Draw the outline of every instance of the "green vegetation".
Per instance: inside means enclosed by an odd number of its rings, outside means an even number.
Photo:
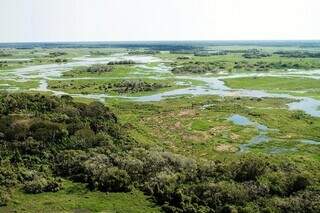
[[[160,209],[154,206],[151,201],[147,200],[147,197],[140,192],[136,190],[129,193],[105,193],[97,191],[92,191],[86,188],[84,184],[76,183],[64,180],[62,182],[63,187],[60,191],[52,193],[52,192],[37,194],[27,194],[18,189],[13,190],[12,197],[7,206],[0,208],[0,212],[36,212],[34,211],[43,212],[123,212],[121,213],[130,212],[139,212],[143,211],[148,212],[160,212]]]
[[[132,60],[122,60],[118,61],[114,61],[108,62],[108,65],[129,65],[136,64],[136,62]]]
[[[176,44],[150,47],[122,46],[115,48],[73,48],[71,44],[64,44],[69,48],[57,48],[5,49],[0,52],[0,74],[4,77],[0,81],[0,89],[11,93],[0,93],[0,212],[202,212],[319,212],[320,200],[320,144],[320,118],[311,116],[301,111],[288,111],[288,104],[296,100],[280,98],[263,98],[241,97],[242,88],[316,98],[320,99],[319,81],[315,69],[319,69],[318,47],[239,45],[229,46],[219,45],[197,46]],[[123,99],[124,96],[147,96],[169,91],[174,95],[177,88],[179,96],[167,96],[159,101],[137,103],[137,99]],[[213,85],[226,75],[225,84],[234,90],[221,90],[222,95],[226,92],[228,96],[214,96],[208,94],[219,94],[219,89],[213,91]],[[106,94],[105,103],[95,102],[91,99],[91,94]],[[249,120],[247,125],[241,125],[231,120],[234,115]],[[49,96],[48,89],[69,94],[58,97]],[[145,60],[132,61],[127,59],[141,57]],[[89,94],[85,96],[70,97],[75,94]],[[213,82],[201,80],[209,76]],[[35,95],[35,87],[42,93]],[[244,77],[231,79],[231,75]],[[149,63],[137,63],[149,59]],[[92,64],[93,60],[101,64]],[[57,63],[69,63],[64,66]],[[300,69],[298,73],[291,69]]]
[[[318,192],[320,178],[317,172],[320,166],[319,162],[304,157],[303,161],[293,158],[288,162],[287,157],[267,157],[263,155],[255,155],[235,156],[228,160],[202,161],[168,152],[154,151],[143,146],[128,135],[125,127],[118,123],[118,119],[109,109],[98,103],[84,104],[74,103],[70,97],[65,96],[60,99],[38,95],[1,95],[1,102],[1,158],[0,185],[5,188],[1,191],[1,201],[4,208],[19,209],[32,205],[31,201],[20,207],[19,202],[13,206],[12,199],[31,199],[26,193],[48,192],[37,197],[41,200],[48,198],[47,205],[53,202],[54,208],[65,208],[69,209],[80,208],[97,210],[112,207],[102,204],[96,204],[104,198],[108,200],[109,195],[97,197],[95,190],[105,192],[127,192],[140,193],[135,190],[140,190],[150,197],[167,212],[183,211],[196,212],[224,211],[234,209],[240,211],[301,211],[306,209],[310,212],[316,212],[320,201],[314,197]],[[63,205],[55,205],[59,200],[66,197],[66,193],[74,184],[59,180],[60,176],[72,181],[86,184],[88,189],[93,191],[89,193],[89,202],[85,203],[85,197],[79,195],[84,189],[78,188]],[[121,200],[113,201],[114,205],[120,205],[112,209],[122,209],[128,200],[122,198],[125,194],[119,194]],[[152,208],[141,198],[134,202],[143,202],[146,208]],[[34,208],[47,208],[40,201],[40,205]],[[16,191],[22,185],[25,192]],[[72,199],[78,200],[77,204],[72,204]],[[52,197],[50,193],[55,193],[56,198]]]
[[[247,50],[242,56],[245,58],[250,59],[257,58],[270,57],[271,55],[270,53],[266,53],[262,52],[257,49],[249,49],[251,50]]]
[[[95,65],[88,67],[78,67],[70,71],[64,72],[63,75],[65,77],[75,77],[79,78],[84,77],[100,77],[98,78],[104,77],[108,77],[112,78],[119,77],[127,77],[133,72],[137,71],[137,69],[128,65],[113,65],[103,64],[101,65]]]
[[[118,80],[96,79],[91,82],[85,79],[83,80],[65,80],[61,81],[53,80],[49,81],[49,88],[54,90],[63,91],[76,94],[80,92],[82,94],[100,93],[113,94],[131,94],[140,95],[152,92],[162,91],[170,89],[173,87],[179,87],[172,82],[168,80],[157,80],[159,81],[148,79],[142,80],[138,79],[126,80]]]
[[[124,80],[119,82],[113,83],[111,83],[98,87],[102,90],[107,91],[105,92],[111,91],[109,92],[126,93],[134,93],[141,92],[152,91],[167,87],[169,87],[169,86],[164,84],[155,82],[151,83],[139,80]]]
[[[2,50],[0,50],[0,57],[8,57],[12,56],[12,54]]]
[[[19,90],[27,90],[32,89],[38,87],[39,83],[39,82],[35,80],[27,81],[23,81],[5,80],[0,80],[0,90]]]
[[[58,57],[63,56],[68,54],[65,52],[50,52],[48,56],[49,57],[55,58]]]
[[[85,69],[86,72],[95,73],[100,73],[109,72],[113,71],[113,67],[111,66],[108,65],[110,64],[97,64],[93,65]]]
[[[150,50],[132,50],[127,53],[130,55],[154,55],[160,53],[160,51]]]
[[[319,146],[315,145],[307,145],[299,142],[302,138],[319,141],[320,119],[311,117],[300,111],[288,111],[286,106],[291,100],[268,98],[261,99],[241,98],[221,98],[209,96],[201,97],[184,97],[172,99],[151,104],[147,103],[114,103],[113,109],[117,112],[123,122],[130,124],[130,135],[139,141],[149,146],[155,145],[162,147],[166,150],[191,157],[210,159],[215,159],[217,155],[231,154],[239,151],[240,144],[246,144],[253,138],[260,134],[254,126],[239,126],[232,123],[227,119],[234,114],[239,114],[248,118],[254,122],[265,125],[271,130],[267,135],[272,139],[268,142],[249,147],[251,152],[269,154],[276,150],[281,154],[299,157],[302,156],[318,159]],[[291,148],[296,150],[290,153]]]
[[[318,52],[299,51],[276,51],[278,52],[274,52],[274,54],[277,54],[283,57],[296,58],[320,58],[320,53]]]
[[[250,49],[252,50],[231,51],[231,53],[227,54],[195,56],[180,54],[159,54],[160,57],[167,59],[173,59],[177,57],[184,57],[189,56],[189,59],[180,60],[176,60],[171,64],[173,68],[180,71],[176,73],[185,72],[189,72],[193,73],[192,70],[201,69],[204,67],[210,67],[210,69],[205,71],[208,72],[224,71],[231,72],[248,71],[252,72],[259,71],[259,72],[266,71],[282,70],[295,69],[300,69],[307,70],[316,69],[320,68],[319,60],[315,58],[300,58],[300,59],[289,57],[284,57],[265,51]]]
[[[309,78],[293,77],[286,77],[288,78],[282,77],[247,77],[243,78],[233,78],[224,80],[229,87],[238,88],[264,90],[272,92],[283,93],[288,93],[294,95],[311,97],[315,98],[320,99],[320,80],[316,79]]]
[[[195,74],[203,74],[211,72],[212,73],[219,71],[219,68],[221,68],[216,66],[205,64],[199,64],[195,65],[188,65],[180,67],[181,66],[173,68],[172,71],[175,74],[191,73]]]

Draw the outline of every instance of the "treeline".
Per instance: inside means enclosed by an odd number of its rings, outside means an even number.
[[[0,57],[8,57],[12,56],[12,54],[8,52],[0,50]]]
[[[202,74],[212,72],[218,72],[217,67],[211,65],[207,65],[204,64],[200,65],[191,65],[179,66],[172,69],[171,71],[176,74],[192,73],[195,74]]]
[[[22,185],[22,189],[27,193],[39,193],[49,191],[55,192],[63,187],[59,178],[65,178],[86,184],[89,189],[107,192],[129,192],[135,188],[140,190],[153,198],[154,202],[161,206],[165,212],[314,212],[319,212],[320,200],[320,187],[319,162],[305,159],[291,159],[283,157],[247,154],[229,157],[210,161],[190,158],[172,153],[144,147],[128,136],[126,129],[128,125],[120,125],[115,114],[102,104],[96,102],[89,104],[75,103],[70,96],[64,96],[60,98],[38,95],[16,94],[0,94],[0,112],[1,116],[0,131],[0,204],[5,205],[10,199],[10,189]]]
[[[58,51],[56,52],[50,52],[48,56],[49,57],[53,58],[67,55],[67,53],[66,52],[62,52]]]
[[[187,73],[196,74],[215,73],[219,71],[227,69],[227,63],[221,61],[209,62],[199,62],[191,61],[187,61],[182,64],[173,63],[170,65],[174,67],[173,68],[171,71],[176,74],[189,74]],[[188,60],[187,58],[183,58],[183,60]]]
[[[248,59],[257,59],[266,57],[270,57],[272,54],[260,51],[261,50],[255,49],[248,49],[250,50],[246,50],[246,52],[241,56]]]
[[[8,61],[0,61],[0,68],[4,68],[9,66]]]
[[[316,52],[300,51],[276,51],[278,52],[274,52],[274,54],[277,54],[281,56],[281,57],[296,58],[320,58],[320,52]]]
[[[111,72],[115,69],[111,66],[108,65],[110,64],[95,64],[93,65],[92,65],[84,69],[86,72],[95,73],[100,73]]]
[[[227,51],[222,50],[220,51],[197,51],[193,53],[195,57],[196,56],[203,56],[201,57],[212,56],[227,55]]]
[[[108,62],[108,65],[129,65],[136,64],[136,62],[132,60],[122,60],[118,61],[114,61]]]
[[[90,53],[90,55],[98,56],[102,55],[103,56],[107,56],[112,54],[109,52],[105,52],[97,50],[98,51],[92,51],[88,52]]]
[[[183,64],[173,63],[170,65],[174,68],[171,71],[176,74],[183,74],[190,73],[194,74],[215,73],[221,71],[226,71],[230,72],[237,71],[267,71],[276,70],[297,69],[308,69],[306,70],[320,68],[320,64],[316,62],[312,63],[301,61],[265,61],[261,60],[257,61],[245,60],[237,61],[231,62],[233,61],[225,61],[201,62],[195,62],[185,59],[186,60]]]
[[[127,53],[130,55],[153,55],[161,53],[159,52],[161,51],[153,50],[131,50]]]
[[[106,92],[129,93],[134,93],[141,92],[152,91],[163,88],[168,87],[169,87],[169,85],[162,83],[152,82],[148,82],[141,80],[122,80],[124,81],[116,82],[112,82],[99,86],[100,91],[101,90],[103,90]]]
[[[93,73],[106,73],[114,71],[114,66],[112,65],[130,65],[137,64],[134,61],[130,60],[124,60],[120,61],[111,61],[105,64],[94,64],[87,67],[84,67],[80,68],[80,71],[88,72]]]

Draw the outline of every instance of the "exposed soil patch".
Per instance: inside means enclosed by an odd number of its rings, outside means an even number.
[[[233,145],[229,144],[220,144],[216,146],[215,149],[216,151],[221,152],[235,152],[239,149]]]

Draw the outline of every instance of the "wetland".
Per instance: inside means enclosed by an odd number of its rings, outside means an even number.
[[[0,111],[1,115],[0,132],[1,149],[0,190],[0,211],[47,211],[52,208],[58,211],[74,211],[80,209],[96,212],[105,211],[136,212],[302,212],[317,212],[320,201],[319,189],[320,147],[320,44],[316,42],[312,48],[288,42],[282,45],[250,44],[217,44],[208,42],[203,44],[145,44],[140,47],[124,46],[77,46],[76,42],[65,48],[58,45],[50,48],[36,44],[28,48],[2,46],[0,52]],[[26,204],[22,200],[37,198],[40,205]],[[77,204],[59,202],[72,195]]]

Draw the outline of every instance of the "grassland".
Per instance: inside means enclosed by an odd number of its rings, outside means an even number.
[[[123,122],[130,124],[130,132],[133,137],[151,147],[155,145],[162,147],[173,152],[197,157],[210,159],[220,153],[225,154],[239,152],[239,144],[246,144],[252,138],[260,133],[252,126],[241,126],[235,125],[227,119],[234,114],[239,114],[245,116],[258,123],[265,125],[274,131],[270,131],[269,135],[272,139],[271,141],[251,147],[251,152],[257,152],[270,153],[272,148],[281,150],[284,147],[282,154],[307,155],[313,158],[318,158],[319,146],[315,145],[311,146],[299,142],[302,138],[307,138],[311,140],[319,141],[320,119],[311,117],[302,113],[288,111],[286,105],[290,100],[278,99],[256,99],[244,98],[240,99],[234,98],[223,98],[208,96],[203,97],[186,97],[178,98],[151,104],[137,104],[116,103],[112,108],[118,112]],[[291,148],[297,148],[296,152],[285,152]]]
[[[258,72],[283,70],[292,69],[300,69],[309,70],[316,69],[320,68],[320,61],[316,58],[306,58],[302,59],[281,57],[277,55],[272,55],[268,57],[261,58],[255,59],[247,59],[242,56],[242,54],[236,53],[232,53],[225,55],[203,56],[195,56],[191,54],[171,54],[165,53],[157,55],[157,56],[167,60],[173,61],[171,65],[174,67],[177,66],[187,66],[191,64],[199,65],[209,65],[214,66],[216,71],[237,72]],[[188,56],[188,59],[183,60],[179,60],[178,57]]]
[[[3,90],[17,90],[15,91],[23,90],[27,90],[35,88],[37,88],[39,84],[40,83],[36,80],[26,81],[22,81],[6,80],[0,80],[0,89]]]
[[[232,88],[249,89],[262,90],[279,93],[283,93],[290,94],[298,96],[303,96],[315,98],[320,100],[320,80],[316,79],[296,77],[246,77],[244,78],[237,78],[225,79],[226,85]]]
[[[142,192],[136,191],[129,193],[105,193],[97,191],[91,191],[86,188],[84,184],[76,183],[65,180],[63,182],[64,189],[58,192],[49,192],[33,195],[35,194],[27,194],[18,188],[13,191],[13,195],[10,202],[6,207],[0,209],[1,212],[64,212],[115,212],[124,213],[129,212],[138,213],[143,211],[146,212],[161,212],[159,207],[157,207],[150,201],[147,198]]]

